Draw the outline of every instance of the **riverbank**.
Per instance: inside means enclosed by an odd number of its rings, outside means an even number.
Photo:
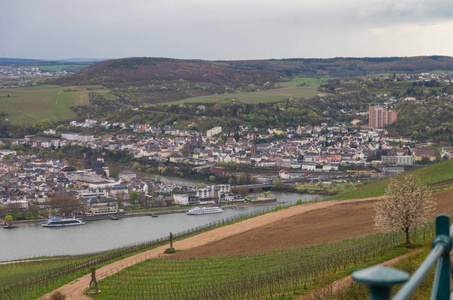
[[[350,236],[362,236],[373,232],[373,225],[364,226],[355,220],[354,214],[347,213],[352,209],[359,212],[364,208],[368,211],[372,210],[374,203],[378,199],[354,199],[339,202],[335,201],[319,202],[293,206],[283,210],[266,214],[240,222],[217,228],[202,233],[182,240],[174,241],[173,247],[180,252],[169,255],[163,252],[169,247],[166,245],[138,254],[102,267],[96,271],[100,279],[110,276],[127,267],[147,259],[156,257],[175,258],[182,258],[251,255],[284,248],[290,249],[312,241],[316,234],[316,242],[325,242],[340,238],[342,234],[337,231],[348,222],[349,226],[343,232],[351,230]],[[67,300],[74,299],[91,299],[83,294],[91,278],[88,274],[46,295],[40,299],[50,299],[52,293],[58,291],[65,295]],[[328,216],[325,220],[314,225],[313,219],[321,221],[320,214],[324,215],[330,209],[335,217]],[[303,223],[306,228],[310,228],[314,235],[307,235],[305,230],[301,230],[298,223]],[[368,214],[360,218],[367,221],[372,220]],[[308,217],[302,222],[296,221]]]
[[[136,217],[151,216],[151,214],[159,216],[160,215],[179,214],[185,213],[191,208],[195,206],[192,206],[179,209],[171,209],[158,211],[150,210],[145,212],[129,213],[122,213],[113,215],[119,218],[131,218]],[[233,204],[229,204],[221,205],[221,208],[225,210],[228,209],[233,209],[244,208],[252,206],[257,206],[270,203],[264,202],[255,202],[238,202]],[[33,220],[19,220],[13,221],[13,226],[17,227],[26,226],[32,226],[39,225],[45,223],[48,219],[37,219]],[[86,221],[90,221],[107,220],[111,218],[111,214],[105,214],[107,215],[89,216],[77,217]],[[0,220],[0,224],[3,224],[4,220]]]

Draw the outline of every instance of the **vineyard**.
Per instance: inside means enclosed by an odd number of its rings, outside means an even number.
[[[67,256],[59,258],[37,259],[21,262],[13,263],[0,263],[0,300],[11,299],[35,299],[77,278],[90,272],[90,268],[94,267],[97,268],[107,263],[157,246],[168,242],[169,238],[165,237],[160,239],[154,240],[144,243],[137,244],[106,252],[89,254],[77,256]],[[174,239],[184,237],[210,229],[215,227],[233,223],[265,212],[270,210],[270,208],[265,208],[254,213],[247,213],[210,223],[182,232],[173,234]]]
[[[184,259],[172,259],[152,258],[137,264],[106,278],[99,283],[99,288],[103,293],[93,296],[96,299],[263,299],[293,295],[313,284],[321,278],[338,271],[344,271],[351,267],[385,254],[404,241],[404,236],[400,233],[385,233],[337,243],[307,248],[290,250],[273,253],[247,257],[227,257]],[[412,234],[415,242],[422,243],[431,239],[435,228],[431,224],[416,228]]]

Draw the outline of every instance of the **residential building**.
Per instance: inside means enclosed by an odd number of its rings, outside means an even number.
[[[398,165],[413,165],[414,163],[414,158],[410,156],[382,156],[381,160],[383,164]]]
[[[135,178],[137,177],[136,173],[130,170],[125,170],[120,173],[119,174],[119,179],[125,181],[129,182]]]
[[[388,110],[385,108],[378,106],[370,106],[369,109],[369,126],[373,128],[381,128],[385,126],[386,125],[396,122],[397,118],[397,113],[396,111]]]

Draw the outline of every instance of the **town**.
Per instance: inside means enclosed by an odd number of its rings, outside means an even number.
[[[147,124],[137,124],[111,123],[89,119],[83,122],[71,121],[70,126],[78,129],[100,127],[110,129],[110,134],[100,136],[85,133],[59,132],[53,129],[46,129],[43,134],[51,137],[25,137],[21,139],[9,139],[2,144],[4,150],[0,150],[0,197],[5,211],[17,214],[37,207],[49,209],[52,198],[70,194],[86,204],[69,213],[84,213],[88,215],[107,215],[123,212],[125,207],[138,204],[148,208],[160,206],[183,205],[195,203],[243,200],[240,196],[231,193],[231,186],[238,186],[250,183],[260,184],[281,181],[321,183],[328,185],[340,180],[351,182],[400,174],[414,165],[449,159],[453,156],[453,147],[443,147],[439,153],[426,148],[431,145],[430,141],[417,141],[410,138],[389,136],[385,129],[376,128],[396,119],[396,112],[392,119],[388,117],[386,108],[370,106],[370,113],[376,115],[370,120],[366,130],[351,124],[338,124],[329,127],[325,122],[315,127],[309,125],[283,128],[269,128],[265,134],[259,134],[257,129],[242,125],[237,132],[227,134],[218,126],[204,132],[175,129],[168,125],[161,128]],[[64,158],[43,160],[36,155],[24,155],[24,149],[54,152],[70,147],[88,148],[95,157],[86,157],[83,165],[70,165]],[[141,174],[151,173],[182,176],[181,165],[211,181],[209,186],[185,186],[165,183],[142,176],[137,176],[137,170]],[[158,167],[144,170],[139,162],[134,163],[132,170],[127,169],[120,172],[111,172],[103,157],[107,151],[125,153],[134,160],[152,162]],[[228,169],[231,165],[250,171],[249,181]],[[269,139],[279,137],[268,143],[256,143],[257,139]]]
[[[453,234],[453,42],[451,38],[453,2],[449,1],[378,1],[18,1],[2,1],[0,24],[0,235],[0,299],[80,300],[101,299],[379,299],[451,299]]]

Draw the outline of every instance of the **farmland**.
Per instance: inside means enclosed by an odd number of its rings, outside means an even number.
[[[50,85],[43,86],[0,89],[0,112],[5,113],[12,124],[30,124],[35,123],[43,119],[48,119],[54,122],[73,119],[77,115],[69,109],[71,106],[80,105],[89,105],[88,93],[93,91],[105,93],[109,91],[102,89],[98,86],[90,87],[62,87]]]
[[[166,259],[150,259],[122,271],[101,281],[99,286],[103,293],[93,297],[97,299],[167,299],[261,299],[275,296],[299,294],[308,287],[312,286],[319,279],[333,273],[339,272],[345,275],[352,271],[351,267],[359,265],[376,257],[381,257],[385,255],[394,255],[404,253],[400,251],[391,252],[396,240],[404,241],[403,235],[397,235],[391,233],[368,236],[363,238],[318,246],[277,252],[261,255],[234,257],[197,258],[172,260]],[[419,228],[413,239],[422,243],[431,238],[434,229],[432,225]]]
[[[178,299],[178,294],[184,284],[181,280],[199,288],[193,287],[191,297],[214,290],[219,294],[234,295],[223,298],[261,298],[276,295],[297,293],[330,276],[344,276],[352,271],[354,265],[364,267],[362,262],[367,261],[368,265],[377,262],[375,258],[383,260],[402,253],[391,252],[392,247],[405,239],[391,235],[377,234],[373,229],[373,207],[376,201],[364,200],[348,200],[312,203],[300,205],[212,230],[174,243],[175,248],[182,251],[166,256],[175,260],[167,260],[155,259],[167,245],[151,250],[153,254],[142,253],[140,258],[132,256],[128,262],[119,261],[99,269],[100,276],[113,275],[100,282],[103,299],[108,299],[114,293],[118,293],[123,298],[153,298],[157,290],[163,294],[156,298]],[[452,209],[451,199],[452,191],[434,194],[439,205],[438,212],[451,213]],[[33,286],[39,291],[45,291],[73,277],[69,274],[61,280],[57,278]],[[415,232],[412,241],[422,242],[430,238],[430,227]],[[89,276],[86,281],[81,279],[66,286],[73,292],[76,285],[80,285],[81,291],[87,288]],[[20,283],[25,285],[21,288],[9,289],[11,296],[30,291],[27,287],[31,280]],[[113,254],[106,257],[102,255],[95,263],[97,269],[103,262],[126,253]],[[218,269],[225,276],[209,282],[208,272],[217,274]],[[235,272],[242,276],[238,281],[230,280]],[[123,290],[117,291],[118,279],[122,281]],[[115,270],[123,269],[123,265],[128,266],[125,271],[115,274]],[[220,282],[232,281],[233,287]],[[63,287],[60,291],[64,294],[70,292]],[[12,270],[16,267],[8,266],[4,271]],[[142,249],[150,245],[136,245]],[[73,270],[79,264],[66,269]],[[278,265],[276,261],[285,262]],[[198,265],[204,266],[202,271]],[[138,263],[134,268],[130,266]]]
[[[293,78],[289,81],[281,82],[277,82],[275,85],[278,87],[288,87],[309,86],[318,86],[322,84],[326,84],[329,80],[334,79],[331,77],[327,77],[315,78],[298,76]]]
[[[419,176],[424,184],[438,189],[439,185],[442,188],[449,188],[453,179],[453,160],[442,162],[420,169],[409,172],[418,176]],[[348,189],[329,199],[338,199],[361,198],[379,196],[383,195],[390,179],[384,179]],[[406,176],[408,174],[398,176]]]
[[[64,65],[57,64],[55,65],[45,65],[35,67],[40,69],[38,70],[47,71],[54,71],[61,70],[72,71],[76,71],[85,68],[89,66],[89,64],[80,64],[70,65],[72,64]]]
[[[292,87],[259,91],[255,92],[249,92],[229,94],[213,95],[190,98],[173,102],[174,104],[193,103],[219,103],[240,102],[249,104],[281,101],[292,97],[295,98],[309,98],[318,95],[317,86],[304,86],[300,87]]]
[[[0,300],[7,299],[34,299],[89,272],[90,268],[94,267],[98,268],[119,258],[124,258],[157,246],[168,241],[168,237],[162,238],[128,246],[110,251],[98,253],[75,256],[69,256],[33,259],[14,262],[4,262],[0,263]],[[227,223],[233,223],[238,220],[250,218],[254,213],[245,213],[228,219],[224,219],[178,233],[174,234],[175,238],[193,235],[198,232],[201,232],[213,227],[220,227]]]

